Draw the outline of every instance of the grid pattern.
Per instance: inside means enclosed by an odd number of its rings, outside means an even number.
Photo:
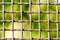
[[[45,3],[41,3],[40,0],[38,0],[38,2],[37,3],[33,2],[31,1],[33,0],[29,0],[29,2],[22,2],[22,0],[21,0],[18,2],[14,2],[14,0],[11,0],[11,2],[4,2],[4,0],[1,1],[3,2],[0,2],[0,5],[2,5],[2,11],[0,11],[1,14],[2,12],[2,20],[0,20],[0,22],[4,23],[3,24],[3,28],[1,29],[0,30],[1,32],[2,30],[3,35],[2,33],[2,38],[0,38],[0,40],[56,40],[60,40],[59,35],[59,30],[60,32],[59,27],[60,26],[58,26],[60,22],[58,19],[58,17],[59,13],[60,13],[58,9],[58,5],[60,5],[60,3],[58,3],[58,0],[56,0],[56,3],[50,3],[50,0],[46,0],[48,1]],[[12,31],[12,38],[5,38],[5,31]],[[5,26],[5,22],[12,22],[12,29],[6,29]],[[14,38],[14,31],[20,31],[21,35],[20,36],[22,37],[18,38]],[[29,22],[30,24],[30,29],[24,29],[23,27],[23,23],[26,23],[24,22]],[[14,22],[18,22],[21,23],[20,29],[14,29]],[[48,25],[47,29],[42,29],[41,26],[41,22],[47,22],[48,24]],[[4,5],[8,5],[6,4],[11,5],[12,12],[11,10],[11,12],[9,11],[5,11]],[[5,13],[11,13],[11,15],[12,19],[10,20],[5,20]],[[23,36],[24,32],[22,31],[29,31],[30,35],[30,38],[28,39],[29,38],[24,38],[24,34]],[[23,20],[23,13],[26,13],[27,14],[28,12],[29,16],[29,20]],[[49,32],[47,33],[48,37],[47,38],[43,38],[41,37],[42,33],[41,34],[42,31]],[[35,11],[36,12],[32,11],[32,5],[38,5],[38,11],[37,12]],[[20,19],[18,20],[14,20],[14,13],[19,13],[20,17]],[[39,34],[38,38],[33,38],[32,35],[33,35],[32,32],[34,31],[38,31],[38,36]],[[50,30],[50,23],[57,23],[56,24],[56,29],[52,30],[51,28]],[[37,22],[38,24],[38,29],[33,29],[32,24],[33,22]],[[29,11],[23,11],[22,7],[23,9],[23,5],[29,5]],[[47,14],[47,20],[41,20],[41,16],[42,12],[43,14]],[[56,11],[54,12],[55,11],[50,11],[50,5],[56,5]],[[47,5],[47,11],[41,11],[41,5]],[[56,20],[50,20],[50,15],[51,13],[56,15]],[[32,20],[32,14],[38,14],[38,20]],[[19,10],[20,9],[19,11],[14,11],[14,6],[15,4],[20,6]],[[51,38],[50,33],[51,32],[56,32],[56,37],[55,38]],[[53,25],[54,24],[52,24],[52,25]],[[37,34],[36,33],[36,35],[37,35]]]

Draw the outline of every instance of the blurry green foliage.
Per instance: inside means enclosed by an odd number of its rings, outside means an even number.
[[[50,37],[52,38],[56,38],[57,36],[57,32],[50,32]]]
[[[56,23],[50,23],[50,29],[56,29]],[[52,26],[52,24],[53,24],[53,25]]]
[[[22,2],[29,2],[29,0],[22,0]]]
[[[0,11],[2,11],[2,5],[0,3]]]
[[[2,18],[2,13],[0,13],[0,21]]]
[[[20,2],[20,0],[14,0],[14,2]]]
[[[29,20],[30,18],[30,17],[29,13],[25,13],[24,11],[29,11],[29,5],[27,4],[23,5],[22,6],[22,14],[23,20]],[[48,29],[48,22],[41,22],[40,24],[40,28],[43,29]],[[12,20],[12,13],[5,13],[4,18],[5,16],[5,20]],[[47,18],[48,14],[42,13],[40,15],[40,20],[48,20],[48,16]],[[14,20],[20,20],[21,18],[21,13],[14,13]],[[12,11],[11,6],[13,5],[4,5],[5,11],[10,12]],[[42,31],[41,32],[41,38],[48,38],[48,32]],[[33,38],[37,38],[39,36],[39,32],[37,31],[32,31],[32,36]],[[47,10],[47,5],[40,5],[40,11],[42,11],[46,12]],[[23,23],[23,28],[26,29],[30,29],[30,23],[28,21],[27,23]],[[32,29],[38,29],[39,27],[37,22],[32,22]],[[32,9],[31,7],[32,11],[36,12],[37,11],[38,12],[39,10],[38,9],[38,5],[32,5]],[[24,38],[29,38],[30,36],[30,32],[28,31],[24,31],[23,36],[24,34]],[[32,20],[38,20],[38,14],[39,13],[34,14],[33,12],[32,16]],[[14,4],[14,11],[20,11],[20,5],[18,5]],[[56,5],[51,5],[49,6],[50,10],[51,11],[56,11]],[[51,12],[50,16],[50,20],[56,20],[56,14],[52,14]],[[56,23],[50,23],[50,29],[56,29]],[[10,28],[11,24],[13,23],[9,22],[5,22],[5,28]],[[56,32],[50,32],[50,37],[52,38],[56,38]],[[15,22],[14,21],[14,26],[19,27],[22,25],[19,26],[17,24],[19,23]],[[4,23],[0,22],[0,28],[3,28],[3,24]],[[41,0],[41,3],[43,3],[47,2],[47,0]],[[4,13],[0,13],[0,20],[2,20],[2,14]],[[22,0],[22,2],[29,2],[29,0]],[[6,2],[11,2],[11,0],[3,0]],[[55,1],[54,0],[50,0],[51,3],[55,3]],[[2,32],[0,30],[0,39],[2,36]],[[20,2],[20,0],[14,0],[14,2]],[[32,2],[38,2],[38,0],[32,0]],[[0,5],[0,11],[2,11],[2,5]],[[60,11],[60,4],[58,7],[58,11]],[[58,16],[58,20],[60,20],[60,13]],[[7,31],[6,35],[10,34],[8,33]],[[60,27],[60,22],[59,24],[59,29]],[[1,0],[0,0],[1,3],[3,1]],[[27,34],[27,32],[28,32],[28,33]],[[59,33],[60,35],[60,32]],[[60,36],[59,35],[59,37],[60,37]]]
[[[2,38],[2,31],[0,31],[0,38]]]
[[[0,0],[1,3],[3,1],[1,0]]]
[[[4,0],[4,2],[11,2],[11,0]]]

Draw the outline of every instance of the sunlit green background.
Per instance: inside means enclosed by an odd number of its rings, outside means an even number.
[[[23,11],[29,11],[29,5],[27,4],[23,4],[25,5],[22,5],[22,14],[23,20],[30,20],[30,18],[29,13],[24,13]],[[40,22],[40,28],[43,29],[48,29],[48,22]],[[9,12],[11,12],[12,11],[11,6],[13,5],[7,5],[9,4],[6,5],[5,3],[4,7],[4,11]],[[40,20],[48,20],[48,16],[47,18],[48,14],[44,13],[41,13],[40,16]],[[5,13],[4,18],[5,16],[5,20],[12,20],[12,13]],[[5,38],[12,38],[12,31],[5,31]],[[23,37],[26,38],[30,38],[30,31],[23,31]],[[32,31],[32,37],[34,38],[38,38],[39,36],[39,31]],[[15,12],[14,15],[14,20],[20,20],[21,16],[21,14],[17,12],[16,14]],[[38,22],[32,22],[32,29],[39,29],[39,27]],[[42,11],[47,12],[47,5],[41,5],[40,4],[40,11],[44,12]],[[19,31],[14,31],[14,37],[16,38],[20,38],[21,36],[21,32]],[[42,31],[41,32],[41,38],[48,38],[48,32]],[[14,28],[17,29],[21,29],[20,26],[21,28],[21,23],[17,22],[14,22]],[[30,23],[29,22],[25,22],[24,24],[23,22],[23,28],[26,29],[30,29]],[[32,11],[36,12],[40,12],[39,11],[38,7],[39,5],[32,5]],[[5,28],[10,29],[12,28],[12,23],[10,22],[5,22]],[[56,25],[57,24],[53,22],[52,24],[50,21],[50,29],[52,30],[57,29]],[[50,20],[56,21],[56,14],[54,13],[55,14],[51,13],[50,14]],[[56,5],[50,5],[50,7],[49,7],[51,12],[54,12],[52,11],[56,12]],[[16,11],[20,11],[20,5],[14,4],[14,10],[16,13]],[[32,20],[38,20],[38,13],[34,14],[33,12],[32,14]],[[57,34],[56,36],[57,32],[50,32],[50,37],[52,38],[56,38]],[[3,27],[3,23],[1,21],[0,23],[0,29],[4,28]],[[41,3],[46,3],[48,1],[46,0],[40,0]],[[27,2],[28,3],[30,1],[28,0],[22,0],[22,2],[26,3]],[[0,13],[0,20],[2,20],[3,19],[2,14],[4,13]],[[56,0],[50,0],[51,3],[56,3]],[[2,35],[3,31],[0,31],[0,38],[2,38]],[[4,2],[11,2],[11,0],[4,0]],[[0,3],[0,11],[2,11],[2,5]],[[32,0],[32,2],[36,2],[37,4],[38,0]],[[58,5],[58,11],[60,12],[60,5]],[[14,2],[20,2],[20,0],[14,0]],[[60,23],[58,23],[58,27],[60,31]],[[58,20],[60,20],[60,14],[58,16]],[[60,32],[58,32],[59,38],[60,36]],[[1,0],[0,0],[1,3],[3,1]],[[60,1],[59,2],[60,4]]]

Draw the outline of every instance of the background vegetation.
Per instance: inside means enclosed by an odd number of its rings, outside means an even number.
[[[29,5],[25,4],[26,5],[22,5],[22,12],[23,14],[22,13],[23,19],[24,20],[29,20],[30,18],[29,13],[24,13],[23,11],[29,11]],[[41,22],[40,24],[40,28],[43,29],[48,29],[48,22]],[[48,16],[47,18],[48,14],[44,13],[41,13],[40,16],[40,20],[48,20]],[[12,20],[12,13],[5,13],[4,18],[5,16],[5,20]],[[4,4],[4,8],[6,12],[11,12],[12,11],[11,6],[12,5],[7,5],[9,4],[5,5]],[[12,36],[12,31],[5,31],[5,37],[7,38],[11,38]],[[32,37],[34,38],[38,38],[39,36],[39,32],[37,31],[32,31]],[[12,22],[5,22],[5,28],[10,29],[12,28]],[[17,29],[21,29],[20,26],[21,28],[21,23],[18,22],[14,22],[14,28]],[[20,18],[21,14],[19,13],[14,13],[14,20],[20,20],[21,16]],[[24,24],[23,22],[23,28],[26,29],[30,29],[30,23],[29,22],[25,22]],[[22,37],[26,38],[29,38],[30,36],[30,32],[28,31],[23,31],[23,35],[25,35]],[[20,37],[21,33],[20,31],[14,31],[14,37],[16,38],[20,38],[21,36]],[[40,9],[41,7],[40,11],[41,11],[47,12],[47,5],[40,5]],[[41,32],[41,37],[44,38],[48,38],[48,32],[42,31]],[[52,30],[57,29],[56,24],[57,23],[51,23],[50,21],[50,29]],[[32,29],[38,29],[39,27],[37,22],[32,22]],[[50,5],[49,7],[51,12],[54,12],[52,11],[56,12],[56,5]],[[32,11],[37,12],[39,11],[38,9],[38,5],[32,5]],[[14,11],[20,11],[20,5],[14,4]],[[34,14],[33,12],[32,16],[32,20],[38,20],[38,13]],[[51,13],[50,16],[50,20],[54,20],[55,22],[56,18],[56,14]],[[56,33],[58,32],[50,32],[50,37],[52,38],[56,38]],[[1,22],[0,23],[0,29],[4,28],[3,27],[3,23]],[[39,2],[44,3],[48,2],[46,1],[48,0],[42,0]],[[0,13],[0,20],[2,20],[3,17],[2,16],[3,13]],[[56,0],[50,0],[51,3],[56,3]],[[0,38],[2,38],[2,33],[4,32],[0,31]],[[4,0],[4,2],[11,2],[11,0]],[[0,11],[2,11],[2,5],[0,3]],[[24,2],[29,2],[29,0],[21,0]],[[14,2],[20,2],[20,0],[14,0]],[[32,0],[32,2],[38,2],[38,0]],[[58,5],[58,11],[60,12],[60,7],[59,9],[60,5]],[[60,14],[58,16],[58,20],[60,20]],[[58,28],[59,27],[60,30],[60,23],[57,24],[59,24]],[[60,36],[60,31],[59,33],[59,38]],[[3,1],[1,0],[0,0],[1,3]],[[59,2],[60,4],[60,1]]]

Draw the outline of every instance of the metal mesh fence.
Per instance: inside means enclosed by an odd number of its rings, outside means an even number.
[[[59,35],[60,37],[59,32],[60,31],[59,28],[60,27],[59,24],[60,23],[59,19],[60,15],[59,17],[60,14],[58,13],[60,13],[58,9],[60,9],[58,7],[60,4],[59,2],[58,4],[58,0],[55,1],[57,2],[53,3],[50,3],[50,0],[46,0],[46,3],[41,3],[40,1],[42,0],[38,0],[38,2],[32,2],[32,0],[28,0],[28,2],[23,2],[23,0],[19,0],[19,2],[14,2],[14,0],[9,0],[12,2],[5,2],[5,0],[1,0],[0,5],[2,5],[2,9],[1,7],[2,11],[0,11],[1,14],[2,12],[2,20],[0,20],[0,22],[2,22],[3,27],[1,29],[0,27],[0,31],[2,31],[2,38],[0,38],[0,40],[60,40]],[[12,26],[12,28],[10,29],[6,29],[5,26],[5,22],[11,22]],[[6,34],[5,36],[5,31],[11,31],[12,38],[5,38]],[[8,15],[12,14],[11,15],[11,18],[13,19],[9,20],[5,20],[5,15],[6,13],[10,13]],[[20,23],[20,29],[14,29],[14,22]],[[14,37],[15,31],[19,31],[21,34],[20,33],[20,38],[16,38]],[[42,13],[47,15],[47,20],[41,20],[41,15]],[[45,11],[41,11],[41,5],[46,5],[47,6],[47,10]],[[17,20],[14,20],[14,13],[17,13],[20,17],[19,18],[21,19]],[[23,13],[27,14],[25,16],[28,14],[29,15],[29,19],[28,20],[24,20],[23,17]],[[24,29],[23,26],[24,22],[25,23],[29,23],[30,27],[29,25],[30,28]],[[39,5],[37,7],[38,11],[32,11],[32,5]],[[39,25],[37,26],[38,28],[37,29],[33,29],[32,24],[34,22],[35,22]],[[55,5],[56,10],[54,11],[50,11],[50,5]],[[6,11],[5,8],[6,10],[5,6],[6,4],[8,8],[8,5],[11,5],[11,9],[10,7],[11,11]],[[14,5],[19,5],[19,11],[14,11]],[[22,5],[28,5],[29,6],[29,10],[28,11],[24,10],[23,9],[24,6]],[[57,20],[50,20],[50,15],[53,14],[56,16],[54,18]],[[33,31],[37,31],[38,33],[38,34],[36,33],[34,34],[39,36],[35,38],[31,36],[34,35],[32,33]],[[42,33],[42,31],[46,32],[47,36],[47,38],[44,38],[40,37],[45,35],[46,34],[42,35],[41,31]],[[38,15],[37,20],[34,20],[32,17],[32,13],[33,15],[36,14]],[[51,35],[56,35],[56,37],[55,38],[51,38],[50,32],[51,34],[51,32],[55,32],[57,34],[53,34]],[[24,38],[25,35],[23,35],[24,33],[24,31],[28,31],[26,34],[30,37],[28,38]],[[48,25],[44,27],[48,28],[46,29],[41,28],[41,23],[44,25],[46,23],[48,23],[45,25]],[[56,26],[56,29],[50,29],[51,26],[49,25],[54,25],[53,23],[55,23],[55,26],[54,27]],[[29,31],[29,35],[27,34]],[[43,15],[43,17],[44,17],[44,16]],[[7,18],[7,17],[6,16],[6,18]],[[50,24],[51,23],[53,24]],[[2,24],[0,24],[0,25],[1,25]],[[7,23],[7,25],[8,25],[8,24]],[[16,25],[17,25],[17,24],[16,23]],[[29,24],[27,24],[27,25],[28,25]],[[19,34],[19,33],[18,32],[18,34]],[[43,23],[44,23],[44,24],[43,24]]]

